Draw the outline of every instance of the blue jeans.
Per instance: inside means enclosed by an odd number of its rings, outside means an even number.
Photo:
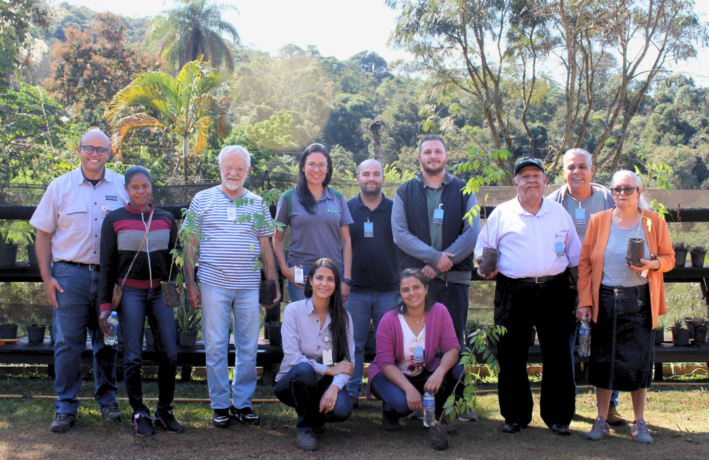
[[[230,406],[228,355],[230,319],[233,313],[234,325],[234,340],[236,352],[234,377],[231,386],[231,398],[236,409],[251,407],[251,402],[257,383],[256,361],[258,350],[258,340],[260,329],[260,306],[258,302],[259,293],[258,289],[228,289],[201,283],[200,288],[202,307],[202,330],[205,343],[207,375],[212,409],[224,409]]]
[[[321,398],[332,382],[332,377],[324,376],[319,380],[314,368],[309,363],[299,363],[290,369],[288,373],[279,380],[275,387],[275,394],[280,401],[289,406],[295,408],[297,415],[297,428],[301,431],[310,431],[314,428],[323,426],[325,422],[342,422],[348,419],[352,413],[351,398],[344,387],[338,394],[337,401],[334,408],[330,413],[324,414],[319,412],[319,406]]]
[[[124,348],[123,359],[124,381],[130,404],[135,414],[140,413],[150,418],[150,411],[143,402],[141,371],[143,344],[144,324],[146,315],[155,339],[155,348],[159,356],[158,385],[159,394],[156,414],[159,418],[164,413],[171,410],[175,391],[175,377],[177,365],[176,338],[173,309],[164,306],[162,289],[158,288],[154,289],[142,289],[125,286],[118,313]]]
[[[404,390],[388,379],[383,372],[379,372],[374,378],[371,383],[371,390],[377,398],[382,401],[382,408],[384,416],[391,420],[396,420],[409,414],[412,412],[409,408]],[[448,397],[452,394],[457,382],[464,370],[460,364],[456,364],[447,373],[439,390],[435,395],[435,408],[436,418],[440,417],[443,411],[443,407]],[[405,375],[411,384],[423,395],[425,384],[432,373],[425,368],[419,375],[413,376]],[[463,396],[464,385],[460,384],[456,391],[456,396],[461,397]]]
[[[347,385],[347,390],[352,398],[358,398],[361,392],[365,352],[365,345],[368,336],[370,321],[373,320],[375,333],[383,315],[397,305],[400,296],[397,291],[382,292],[370,291],[364,291],[352,289],[345,307],[352,317],[355,346],[355,364],[353,373]]]
[[[54,319],[53,332],[54,340],[55,388],[59,399],[55,403],[57,413],[77,414],[79,403],[76,395],[82,384],[82,353],[86,346],[87,327],[90,332],[93,349],[93,360],[95,384],[94,396],[100,407],[116,403],[116,365],[117,349],[104,344],[104,337],[98,325],[98,311],[97,294],[99,282],[99,272],[60,262],[53,264],[52,273],[64,292],[56,292],[58,307],[54,309]]]
[[[617,390],[612,391],[609,407],[617,407],[618,403],[619,391]],[[578,323],[571,340],[571,346],[572,352],[576,341],[578,333],[579,325]],[[572,359],[575,358],[574,352],[572,354]],[[574,373],[575,371],[575,365],[574,367]],[[595,393],[595,387],[594,390]]]
[[[289,295],[290,303],[305,299],[304,290],[287,280],[287,290]],[[310,267],[303,267],[303,273],[304,279],[306,282],[308,276]],[[343,277],[343,268],[339,267],[340,279],[344,278]],[[303,287],[305,284],[303,282]]]

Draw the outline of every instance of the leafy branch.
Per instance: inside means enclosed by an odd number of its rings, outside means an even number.
[[[508,175],[506,171],[497,165],[500,160],[506,160],[512,156],[507,149],[497,150],[487,153],[474,146],[470,146],[467,150],[470,159],[460,163],[455,166],[459,174],[470,172],[477,174],[474,177],[470,178],[463,189],[463,195],[477,194],[482,186],[488,186],[494,183],[501,183]],[[465,214],[464,218],[472,225],[473,219],[478,216],[481,209],[480,205],[476,204]]]

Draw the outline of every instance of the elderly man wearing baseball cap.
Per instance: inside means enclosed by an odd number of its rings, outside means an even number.
[[[575,329],[575,292],[569,288],[569,272],[574,282],[578,279],[578,268],[581,246],[572,218],[561,205],[543,197],[547,180],[542,163],[534,158],[525,158],[516,164],[513,181],[517,191],[516,197],[497,206],[486,221],[489,231],[484,229],[479,233],[474,255],[480,261],[485,246],[499,250],[497,269],[487,276],[477,273],[487,280],[496,275],[494,324],[506,327],[508,332],[498,342],[499,380],[499,401],[501,414],[505,420],[504,433],[516,433],[532,422],[533,401],[526,370],[526,364],[532,327],[536,327],[541,347],[543,364],[540,409],[542,419],[551,430],[560,435],[570,435],[569,426],[575,411],[575,387],[570,339]]]

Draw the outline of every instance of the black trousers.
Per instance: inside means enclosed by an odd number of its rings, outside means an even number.
[[[469,304],[469,285],[448,282],[438,279],[429,280],[428,287],[428,297],[430,301],[442,303],[447,309],[452,319],[453,325],[459,344],[463,345],[464,341],[463,332],[467,319]]]
[[[569,288],[568,276],[562,276],[544,284],[523,283],[498,273],[495,296],[495,324],[507,327],[507,332],[498,342],[499,380],[499,401],[501,413],[506,422],[526,426],[532,421],[533,399],[526,369],[531,329],[535,325],[541,347],[543,364],[540,409],[542,419],[550,427],[555,424],[569,425],[575,412],[576,388],[574,378],[572,337],[576,324],[574,312],[575,302],[575,292]]]

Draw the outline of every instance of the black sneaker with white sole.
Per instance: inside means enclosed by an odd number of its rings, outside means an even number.
[[[142,414],[134,414],[133,419],[135,431],[135,434],[140,437],[149,437],[154,435],[154,430],[151,418],[146,416]]]
[[[77,420],[75,415],[67,413],[57,413],[54,419],[50,425],[50,432],[61,433],[68,431],[71,427],[75,425]]]
[[[239,409],[235,408],[232,404],[229,409],[229,416],[242,423],[248,425],[260,425],[260,417],[254,413],[251,407],[247,407]]]
[[[181,433],[184,431],[184,427],[179,423],[176,420],[173,413],[170,411],[166,412],[158,415],[155,421],[155,425],[169,433]]]
[[[212,423],[214,427],[219,428],[225,428],[229,426],[231,421],[229,413],[229,409],[215,409],[213,415]]]

